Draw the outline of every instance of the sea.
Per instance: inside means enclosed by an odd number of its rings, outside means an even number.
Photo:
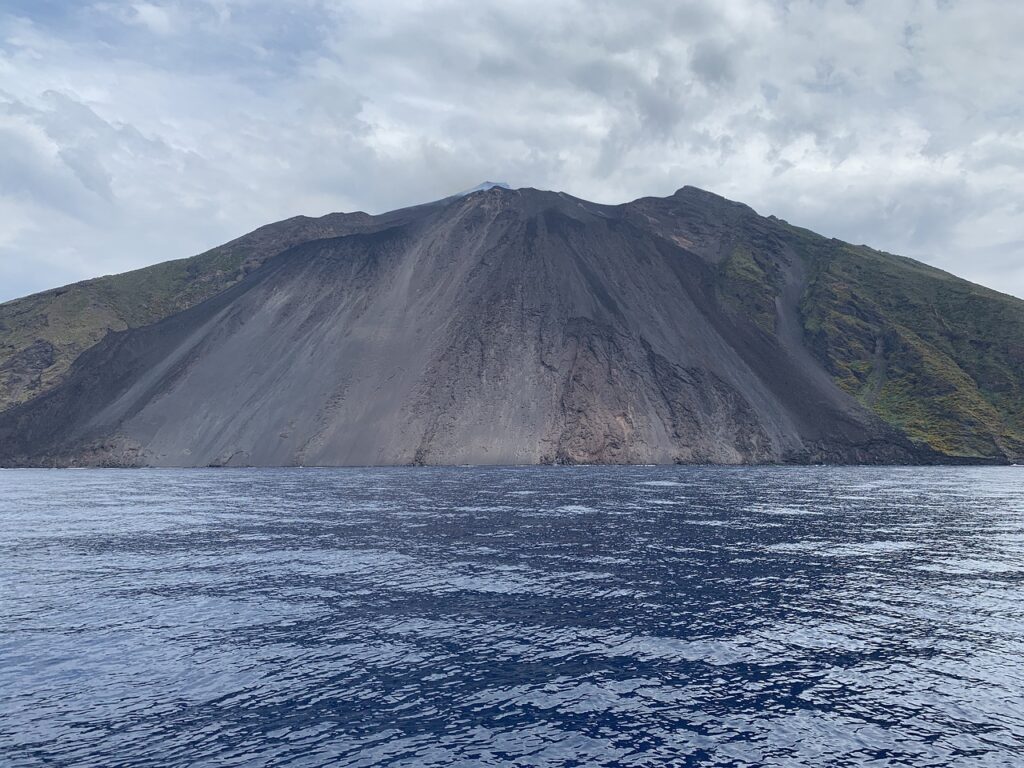
[[[195,470],[13,470],[0,472],[0,766],[1024,766],[1024,468],[656,467],[451,468]]]

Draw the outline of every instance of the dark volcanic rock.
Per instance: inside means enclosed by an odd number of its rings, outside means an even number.
[[[910,440],[841,388],[805,344],[800,303],[808,283],[808,262],[792,245],[784,224],[759,217],[748,207],[687,187],[670,198],[603,207],[559,193],[495,187],[382,217],[350,234],[299,244],[270,259],[222,293],[152,325],[112,333],[80,356],[60,386],[0,415],[0,463],[182,466],[514,463],[905,462],[938,460],[939,454]]]

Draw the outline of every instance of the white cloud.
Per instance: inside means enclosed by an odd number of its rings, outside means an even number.
[[[84,277],[192,254],[285,215],[358,209],[380,211],[442,196],[492,177],[612,203],[701,185],[831,236],[921,258],[968,277],[1024,296],[1024,217],[1019,192],[1024,186],[1023,100],[1017,73],[1024,71],[1024,7],[995,0],[826,3],[798,0],[674,0],[629,5],[609,0],[509,3],[232,0],[106,3],[57,11],[18,2],[0,21],[0,299]]]
[[[131,7],[133,14],[131,19],[153,32],[160,34],[168,34],[172,32],[174,27],[171,13],[167,8],[148,3],[134,3]]]

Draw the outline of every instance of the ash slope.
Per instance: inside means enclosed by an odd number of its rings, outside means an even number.
[[[300,216],[270,224],[197,256],[159,264],[126,273],[92,279],[0,304],[0,412],[28,401],[62,384],[71,366],[81,353],[101,341],[109,331],[147,326],[197,304],[231,287],[272,257],[293,246],[317,240],[381,228],[410,213],[409,209],[374,218],[364,213],[335,213],[316,219]]]
[[[11,465],[273,465],[601,463],[916,462],[941,460],[943,455],[885,421],[837,382],[804,341],[808,287],[817,271],[786,224],[757,216],[750,208],[691,188],[618,206],[600,206],[557,193],[496,187],[387,216],[346,235],[305,242],[272,257],[224,292],[152,325],[109,334],[79,357],[63,384],[0,415],[0,463]]]

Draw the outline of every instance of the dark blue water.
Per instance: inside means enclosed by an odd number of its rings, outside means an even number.
[[[479,766],[677,766],[1024,766],[1024,469],[930,469],[470,468],[372,470],[0,472],[0,762],[6,766]]]

